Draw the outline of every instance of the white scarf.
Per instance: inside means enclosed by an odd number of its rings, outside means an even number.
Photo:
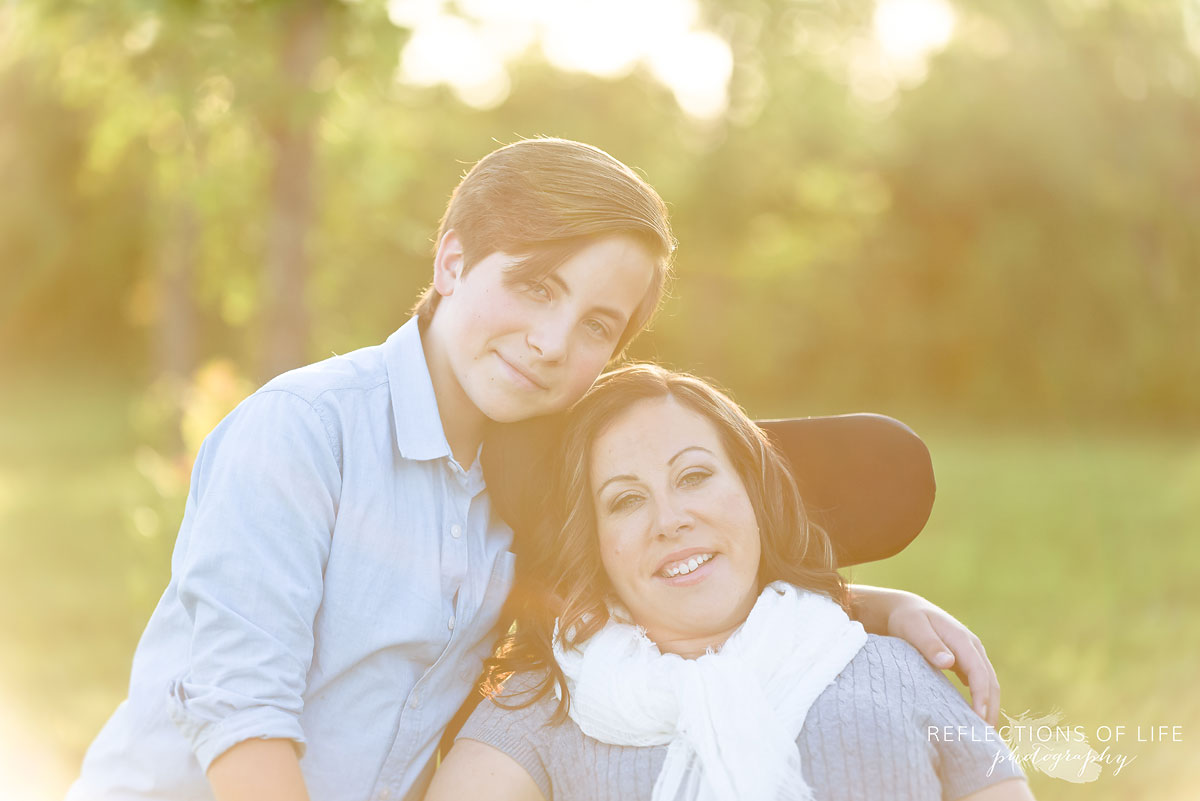
[[[553,650],[570,689],[570,716],[586,735],[607,744],[636,746],[669,745],[665,761],[654,787],[653,801],[805,801],[813,796],[803,777],[796,741],[810,706],[862,648],[867,639],[864,629],[829,598],[776,581],[763,591],[745,622],[718,651],[693,659],[661,653],[640,627],[612,620],[576,649],[563,649],[556,625]]]

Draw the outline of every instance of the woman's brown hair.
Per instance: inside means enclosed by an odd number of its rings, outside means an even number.
[[[547,507],[536,529],[516,532],[517,578],[509,606],[517,622],[498,645],[494,656],[485,662],[483,693],[498,696],[505,678],[517,672],[536,671],[545,675],[531,692],[521,696],[519,706],[525,706],[545,696],[557,684],[561,698],[555,720],[564,719],[570,699],[565,679],[552,654],[556,620],[566,648],[579,645],[607,623],[610,585],[601,563],[589,475],[592,447],[597,437],[637,402],[668,397],[710,421],[718,431],[727,454],[743,482],[757,518],[761,540],[758,586],[779,580],[826,595],[848,609],[848,590],[834,567],[834,552],[826,532],[808,520],[800,494],[786,463],[764,432],[725,394],[699,378],[651,364],[633,364],[602,375],[590,391],[569,411],[561,455],[556,461]]]

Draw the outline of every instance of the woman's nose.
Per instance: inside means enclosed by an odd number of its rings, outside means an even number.
[[[675,537],[690,528],[692,519],[686,508],[679,504],[670,500],[658,502],[656,509],[656,532],[658,536],[670,538]]]

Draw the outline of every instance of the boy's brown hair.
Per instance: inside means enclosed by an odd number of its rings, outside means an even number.
[[[518,141],[490,153],[473,166],[455,189],[439,227],[435,251],[448,231],[456,231],[464,250],[463,274],[480,260],[497,251],[521,258],[505,279],[515,283],[540,280],[593,241],[609,236],[624,235],[643,245],[656,267],[651,285],[619,339],[615,352],[619,354],[653,316],[665,290],[675,243],[669,224],[666,206],[654,189],[627,166],[595,146],[563,139],[543,138]],[[427,326],[441,298],[431,284],[422,294],[412,312]]]

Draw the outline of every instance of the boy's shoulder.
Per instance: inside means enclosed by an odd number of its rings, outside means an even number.
[[[332,393],[368,391],[386,385],[389,379],[386,356],[386,343],[366,347],[341,355],[337,355],[284,373],[272,379],[256,391],[255,395],[276,392],[284,392],[294,395],[314,406]]]

